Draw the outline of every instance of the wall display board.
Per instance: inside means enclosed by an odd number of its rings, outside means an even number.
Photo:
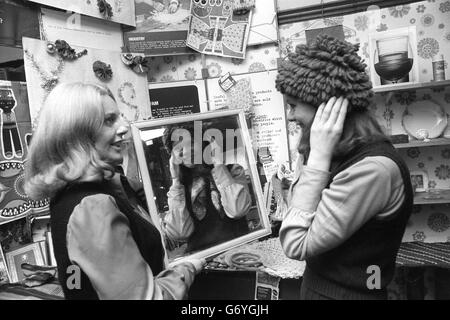
[[[31,116],[33,127],[36,123],[39,111],[46,96],[59,83],[80,81],[97,83],[108,87],[116,98],[119,109],[128,121],[134,121],[151,117],[146,73],[140,73],[131,68],[123,55],[117,52],[72,46],[77,53],[86,53],[73,60],[65,60],[55,53],[49,53],[47,42],[28,38],[24,38],[24,57]]]
[[[191,0],[179,0],[178,6],[175,6],[168,1],[150,1],[136,0],[136,10],[135,15],[136,25],[135,29],[124,33],[124,41],[128,52],[143,53],[147,56],[154,56],[184,54],[193,53],[186,45],[190,12]]]
[[[237,15],[233,13],[232,1],[228,0],[222,1],[208,1],[193,0],[191,8],[191,13],[188,32],[187,46],[197,51],[205,54],[244,59],[246,50],[250,28],[250,24],[252,17],[252,10],[243,15]]]
[[[135,26],[135,15],[134,17],[135,7],[134,0],[90,0],[88,1],[84,0],[28,0],[30,1],[75,13],[103,19],[126,25]]]

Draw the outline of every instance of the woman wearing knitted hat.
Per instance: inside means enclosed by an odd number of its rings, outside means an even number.
[[[289,208],[280,228],[280,240],[287,257],[307,261],[301,289],[301,299],[387,299],[386,287],[393,278],[396,256],[413,205],[413,192],[407,167],[394,148],[369,110],[373,94],[368,76],[365,72],[365,65],[357,53],[359,46],[321,34],[311,45],[299,45],[280,66],[276,83],[277,89],[285,95],[289,106],[288,119],[300,125],[303,133],[298,146],[301,161],[297,165],[295,178],[290,189]]]

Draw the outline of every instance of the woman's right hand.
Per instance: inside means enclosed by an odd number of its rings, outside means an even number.
[[[311,151],[307,163],[308,166],[319,170],[328,171],[332,158],[333,152],[341,137],[347,112],[349,101],[342,97],[336,98],[332,96],[326,104],[322,103],[318,109],[311,127],[310,142]]]
[[[174,183],[178,183],[180,178],[180,171],[181,157],[180,152],[182,152],[178,149],[174,149],[172,152],[169,162],[169,167],[172,180]]]

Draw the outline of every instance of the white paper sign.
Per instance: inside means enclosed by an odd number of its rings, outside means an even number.
[[[252,121],[252,128],[249,128],[252,139],[252,143],[255,153],[258,148],[264,147],[268,147],[275,163],[285,163],[289,161],[289,156],[285,115],[284,108],[283,95],[275,89],[275,82],[277,71],[272,71],[267,71],[233,76],[237,80],[250,77],[254,104],[252,110],[254,114],[254,118]],[[213,110],[227,106],[227,95],[219,85],[217,79],[212,79],[207,82],[208,86],[210,109]]]

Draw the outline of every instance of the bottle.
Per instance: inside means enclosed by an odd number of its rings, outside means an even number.
[[[432,63],[433,69],[433,75],[434,81],[441,81],[445,80],[445,63],[443,54],[440,54],[438,57],[434,56],[433,59]]]

